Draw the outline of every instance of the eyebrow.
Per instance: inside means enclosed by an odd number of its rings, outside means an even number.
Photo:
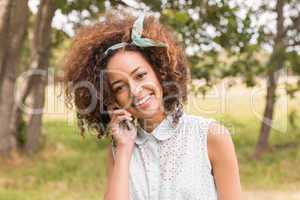
[[[130,74],[131,75],[135,73],[140,67],[138,67],[134,69]]]
[[[134,69],[130,74],[130,76],[136,72],[140,67],[138,67]],[[114,86],[113,85],[118,83],[123,81],[121,80],[117,80],[111,83],[113,84],[110,85]]]

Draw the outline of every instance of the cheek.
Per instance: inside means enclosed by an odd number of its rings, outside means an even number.
[[[156,91],[157,89],[161,94],[162,92],[162,85],[154,72],[153,73],[152,81],[155,83],[156,87]]]
[[[161,90],[161,86],[159,82],[155,80],[151,79],[146,80],[143,84],[143,88],[150,91],[154,91],[156,95],[160,94],[162,89]]]
[[[117,93],[116,92],[115,97],[118,103],[121,107],[126,107],[130,106],[130,96],[129,91],[122,91],[124,92]]]
[[[163,91],[161,83],[156,79],[155,81],[154,79],[153,86],[154,86],[153,89],[154,89],[156,94],[158,98],[162,98],[163,94]]]
[[[160,83],[161,82],[150,82],[152,83],[147,85],[147,90],[151,91],[149,92],[154,92],[156,101],[158,104],[162,104],[161,103],[163,100],[163,92],[162,87]]]

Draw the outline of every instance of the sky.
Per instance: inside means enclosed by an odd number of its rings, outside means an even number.
[[[87,12],[81,12],[83,13],[73,12],[68,15],[69,16],[64,15],[58,10],[57,10],[53,19],[52,26],[57,29],[62,30],[70,36],[74,36],[75,34],[74,26],[72,22],[78,22],[80,18],[80,14],[83,17],[90,14]],[[255,26],[265,25],[264,26],[268,33],[269,32],[275,33],[276,27],[276,14],[273,12],[260,12],[258,15],[250,17],[254,27]],[[230,0],[229,5],[233,7],[238,5],[239,9],[236,13],[240,18],[244,18],[246,15],[248,7],[257,11],[258,7],[267,1],[261,0]],[[32,12],[36,14],[40,0],[29,0],[29,7]],[[290,24],[291,20],[288,17],[293,14],[292,9],[288,7],[285,7],[285,11],[287,18],[285,22],[286,25]],[[132,7],[137,7],[140,5],[134,0],[122,0]],[[268,6],[275,8],[276,0],[268,0]],[[211,35],[215,34],[213,27],[207,27],[207,32]],[[270,52],[272,50],[271,46],[265,45],[264,49]],[[106,1],[105,6],[107,8],[111,7],[109,1]],[[252,42],[255,43],[255,36]],[[197,14],[193,16],[197,19]],[[215,0],[216,3],[221,0]],[[168,0],[163,0],[161,1],[165,2]],[[298,9],[300,11],[300,3]],[[67,1],[73,1],[69,0]]]

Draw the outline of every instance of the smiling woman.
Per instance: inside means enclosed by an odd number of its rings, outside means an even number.
[[[162,89],[158,79],[157,79],[156,75],[151,66],[139,52],[133,51],[127,51],[123,52],[121,51],[114,55],[109,61],[107,65],[108,77],[115,95],[115,97],[120,106],[127,109],[131,114],[137,118],[150,119],[154,120],[162,115],[164,111],[162,103],[163,99]]]
[[[162,107],[166,113],[173,113],[175,122],[179,119],[179,112],[175,112],[187,100],[187,81],[189,80],[187,63],[182,48],[168,28],[162,25],[152,16],[146,17],[144,21],[144,28],[141,37],[150,38],[154,41],[160,41],[164,43],[166,47],[159,46],[145,47],[129,43],[132,39],[131,31],[135,17],[127,13],[123,13],[112,11],[106,15],[106,20],[96,25],[81,28],[75,38],[72,46],[67,56],[64,69],[65,74],[67,101],[68,105],[72,105],[73,97],[75,100],[75,105],[77,109],[77,115],[82,128],[85,123],[97,130],[99,137],[105,136],[105,130],[109,122],[109,117],[107,111],[108,105],[115,102],[115,98],[119,98],[121,106],[130,106],[131,102],[141,98],[147,93],[132,95],[133,98],[125,95],[133,94],[128,91],[133,89],[129,83],[138,84],[138,78],[145,75],[142,80],[147,83],[145,87],[151,87],[157,98],[164,99]],[[128,43],[128,44],[115,51],[109,49],[113,44]],[[135,110],[130,110],[137,114],[136,118],[141,117],[142,108],[139,113],[136,109],[144,106],[140,104]],[[136,67],[140,68],[133,74],[135,77],[129,75]],[[110,84],[110,78],[117,83]],[[148,74],[140,74],[145,71]],[[115,78],[121,77],[121,81]],[[154,78],[154,82],[148,81]]]
[[[73,97],[81,128],[85,123],[96,129],[100,137],[107,135],[111,135],[113,139],[108,148],[107,171],[107,182],[104,200],[152,200],[165,199],[214,200],[218,199],[227,200],[235,200],[240,199],[240,189],[238,167],[233,145],[229,133],[226,128],[218,124],[212,119],[185,114],[183,110],[183,105],[187,99],[187,86],[189,78],[189,72],[184,52],[177,40],[169,29],[159,23],[154,17],[141,15],[137,18],[127,13],[110,11],[103,22],[96,25],[82,28],[75,38],[65,65],[65,79],[67,87],[66,91],[68,102],[72,103]]]

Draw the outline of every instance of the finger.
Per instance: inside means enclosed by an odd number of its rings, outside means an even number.
[[[111,111],[110,112],[111,119],[113,116],[118,116],[123,115],[132,116],[132,114],[124,109],[120,109]]]
[[[112,113],[117,114],[122,114],[133,115],[125,109],[116,109],[112,111]]]
[[[119,123],[124,120],[128,120],[131,121],[134,119],[132,117],[125,115],[121,115],[123,116],[118,116],[114,121],[114,123]]]
[[[127,120],[132,121],[133,119],[132,117],[124,115],[116,117],[115,117],[111,120],[110,125],[112,127],[119,127],[119,124],[122,122],[120,121]]]
[[[130,115],[123,113],[118,115],[113,115],[111,118],[111,122],[116,123],[114,122],[118,119],[117,118],[124,116],[128,117],[130,120],[130,121],[133,120],[133,117]]]

